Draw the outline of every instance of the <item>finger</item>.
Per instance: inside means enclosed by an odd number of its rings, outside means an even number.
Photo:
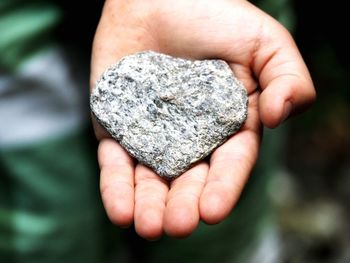
[[[238,199],[256,161],[260,142],[260,131],[259,118],[257,110],[257,102],[258,94],[250,95],[250,105],[248,114],[248,118],[242,130],[217,149],[212,155],[210,161],[210,167],[207,181],[200,199],[200,215],[202,220],[209,224],[214,224],[218,223],[228,216]]]
[[[260,116],[263,123],[268,127],[272,128],[277,126],[293,113],[301,111],[308,107],[314,100],[316,95],[312,80],[305,64],[292,37],[286,29],[276,22],[269,18],[265,24],[269,26],[262,27],[253,63],[253,69],[257,77],[258,75],[260,85],[263,90],[259,102]]]
[[[271,81],[266,89],[261,93],[260,100],[260,116],[263,123],[270,128],[274,128],[280,124],[292,115],[304,111],[313,102],[316,96],[314,91],[311,87],[311,81],[305,81],[297,76],[289,75],[281,75],[272,80]]]
[[[165,180],[161,178],[149,168],[139,163],[136,168],[135,180],[136,184],[135,193],[135,229],[138,234],[148,240],[154,240],[160,237],[163,233],[163,216],[165,208],[166,198],[168,191],[168,184]]]
[[[134,167],[133,160],[119,144],[112,139],[104,139],[100,141],[98,152],[98,158],[101,171],[100,174],[100,189],[104,206],[108,216],[114,224],[124,227],[129,225],[133,222],[134,202]]]
[[[200,219],[199,212],[199,199],[207,177],[208,171],[208,164],[204,162],[201,162],[173,181],[168,195],[164,218],[164,229],[167,234],[174,237],[185,237],[189,235],[194,231],[198,224]]]

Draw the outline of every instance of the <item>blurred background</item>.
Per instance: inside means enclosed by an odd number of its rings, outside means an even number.
[[[36,226],[38,231],[45,231],[44,226],[52,227],[50,221],[42,221],[10,211],[14,200],[25,210],[46,211],[50,205],[43,197],[63,193],[81,210],[81,203],[88,204],[85,209],[93,211],[88,215],[74,214],[74,205],[67,211],[62,203],[49,213],[54,217],[61,216],[66,223],[55,226],[58,230],[65,224],[71,224],[73,234],[62,241],[78,238],[79,234],[74,235],[74,230],[80,223],[73,218],[90,218],[86,226],[91,227],[91,221],[97,230],[100,222],[106,222],[100,201],[89,196],[98,196],[97,181],[98,168],[94,161],[96,146],[88,119],[87,93],[90,52],[92,39],[99,17],[103,1],[92,0],[78,3],[82,6],[72,5],[71,1],[48,1],[44,6],[42,1],[29,1],[28,5],[22,0],[0,0],[0,179],[0,234],[1,262],[16,262],[16,257],[9,252],[12,246],[22,251],[33,247],[33,242],[28,246],[26,223]],[[267,0],[258,2],[262,8],[285,24],[293,33],[303,56],[311,72],[318,94],[317,102],[305,113],[290,120],[285,126],[273,131],[267,131],[279,141],[278,154],[280,159],[268,185],[268,191],[281,240],[281,263],[350,263],[350,73],[349,42],[345,1],[301,1]],[[18,189],[34,191],[40,187],[23,181],[27,170],[52,174],[52,165],[43,171],[32,168],[35,161],[44,164],[55,162],[57,151],[62,156],[68,156],[72,152],[81,159],[68,158],[56,171],[73,167],[77,173],[78,183],[84,191],[77,194],[76,186],[70,189],[58,182],[53,182],[62,192],[48,191],[33,195],[39,200],[31,201],[18,194]],[[73,88],[83,93],[63,93],[55,88],[51,79],[34,78],[36,73],[28,69],[39,64],[27,64],[23,60],[45,46],[50,51],[40,59],[46,63],[36,66],[42,70],[61,64],[51,76],[57,83],[75,83]],[[12,109],[13,102],[18,103],[16,91],[21,83],[32,83],[40,79],[40,91],[45,90],[42,100],[35,100],[20,111]],[[31,108],[40,115],[35,121],[36,129],[31,130],[20,120]],[[114,239],[118,232],[114,229],[94,238],[104,241]],[[24,239],[13,239],[11,232],[14,217],[16,222],[17,231],[23,231]],[[140,245],[142,242],[132,232],[128,238],[134,244]],[[16,114],[21,133],[10,125],[15,122],[12,114]],[[49,132],[56,135],[54,139],[45,135],[42,127],[50,127]],[[55,118],[46,119],[42,111],[55,112]],[[67,47],[63,53],[56,46],[57,41]],[[87,173],[91,180],[91,184],[82,184]],[[27,89],[23,98],[38,91]],[[76,163],[85,163],[87,168],[77,168]],[[52,105],[47,109],[40,107],[41,103]],[[73,180],[59,173],[61,180]],[[68,150],[58,147],[68,143]],[[33,177],[33,181],[37,182],[43,179]],[[72,214],[72,220],[66,218],[68,213]],[[78,137],[81,144],[74,145]],[[53,236],[46,236],[46,243]],[[55,152],[50,152],[49,148],[55,148]],[[70,68],[67,72],[61,68]],[[63,124],[66,130],[60,130]],[[14,177],[6,176],[15,173]],[[74,96],[80,98],[73,101]],[[57,248],[51,248],[56,253]]]
[[[296,19],[294,36],[313,78],[318,95],[316,103],[305,113],[290,121],[283,150],[283,154],[285,166],[275,178],[270,188],[270,194],[274,202],[280,225],[283,234],[285,262],[350,262],[350,140],[349,136],[350,128],[350,70],[349,41],[343,35],[347,21],[344,2],[340,1],[325,2],[301,1],[295,0],[293,4]],[[277,192],[276,189],[285,189]]]

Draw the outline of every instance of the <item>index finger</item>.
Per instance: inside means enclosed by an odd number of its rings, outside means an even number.
[[[98,158],[101,171],[100,174],[100,189],[103,203],[108,216],[113,223],[120,226],[128,226],[133,222],[134,210],[134,166],[132,158],[127,153],[115,140],[107,138],[100,141],[98,152]]]

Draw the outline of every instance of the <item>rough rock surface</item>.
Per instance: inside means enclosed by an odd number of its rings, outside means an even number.
[[[177,58],[151,51],[145,51],[125,57],[105,71],[92,93],[90,102],[92,111],[97,119],[128,152],[139,161],[150,167],[158,174],[167,179],[172,179],[182,174],[194,163],[208,155],[231,135],[237,132],[247,117],[247,109],[248,99],[246,90],[243,86],[234,76],[227,63],[221,60],[201,60],[194,61]]]

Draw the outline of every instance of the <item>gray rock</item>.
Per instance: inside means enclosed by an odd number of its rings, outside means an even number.
[[[199,60],[193,61],[169,56],[151,51],[146,51],[125,57],[105,71],[92,93],[90,102],[92,111],[97,119],[122,146],[134,157],[140,162],[150,167],[159,175],[167,179],[173,179],[185,172],[194,163],[208,155],[231,135],[237,132],[246,119],[248,99],[246,89],[234,76],[227,63],[221,60]]]

